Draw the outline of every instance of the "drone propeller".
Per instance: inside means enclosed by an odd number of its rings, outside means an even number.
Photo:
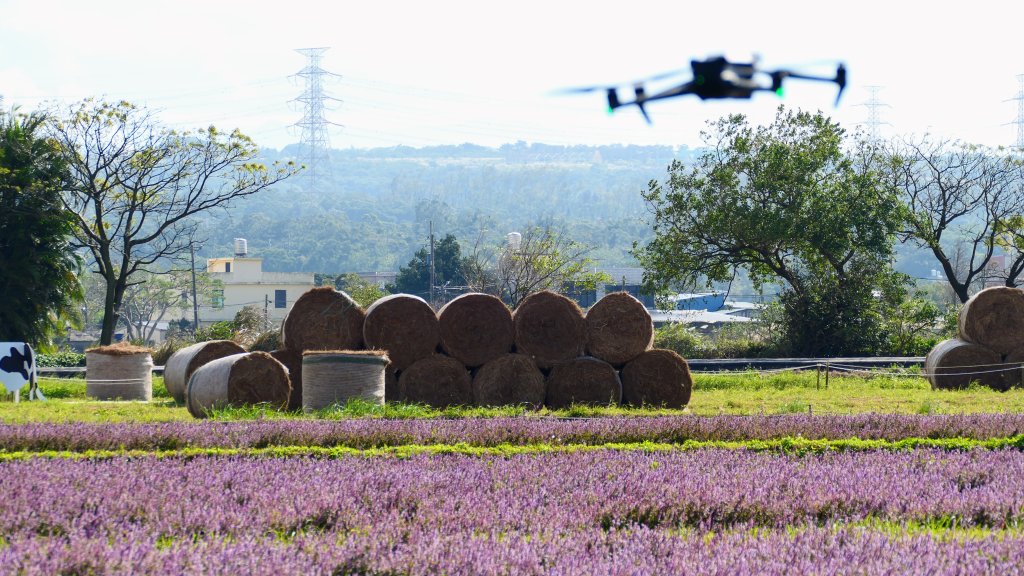
[[[684,74],[688,74],[691,70],[677,70],[651,76],[637,80],[631,83],[627,82],[613,84],[586,86],[556,90],[553,94],[569,94],[588,93],[598,91],[606,91],[632,84],[634,88],[649,82],[655,82]]]

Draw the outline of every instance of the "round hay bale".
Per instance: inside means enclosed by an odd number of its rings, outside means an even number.
[[[303,410],[308,413],[338,404],[344,405],[349,399],[360,399],[383,406],[385,399],[385,369],[389,361],[387,355],[381,351],[310,351],[303,354]]]
[[[480,293],[469,293],[457,297],[443,306],[438,313],[440,345],[446,353],[469,367],[481,366],[488,361],[510,352],[513,345],[513,331],[512,314],[502,301],[496,296]]]
[[[460,405],[472,405],[472,387],[470,375],[463,363],[453,358],[440,354],[435,354],[418,361],[402,372],[399,377],[399,395],[404,402],[421,403],[438,408]]]
[[[401,399],[399,387],[399,372],[393,369],[393,368],[390,364],[385,370],[385,402],[399,402]]]
[[[291,391],[287,408],[291,412],[302,408],[302,377],[303,357],[301,353],[286,349],[280,349],[269,352],[271,356],[285,366],[288,371]]]
[[[166,389],[176,402],[181,403],[185,402],[186,389],[191,375],[200,367],[213,360],[245,352],[244,348],[237,343],[227,340],[214,340],[194,344],[176,351],[165,363],[164,374],[164,380]]]
[[[685,407],[690,400],[693,383],[693,379],[686,360],[674,351],[658,349],[643,352],[624,366],[621,372],[623,404],[636,406],[651,405],[677,409]]]
[[[195,418],[205,418],[212,409],[227,407],[237,407],[262,403],[267,403],[282,410],[287,407],[291,390],[287,369],[267,352],[254,352],[237,354],[216,359],[198,368],[191,376],[186,392],[186,407]]]
[[[926,376],[934,389],[950,390],[967,388],[973,380],[998,390],[1006,390],[1020,377],[1003,364],[1001,354],[980,345],[954,338],[940,342],[927,355],[924,367]]]
[[[135,400],[150,401],[152,397],[152,371],[154,364],[152,358],[152,349],[127,344],[117,344],[110,346],[93,348],[86,350],[86,392],[88,397],[100,400]]]
[[[393,294],[379,299],[367,309],[363,330],[363,336],[367,349],[385,350],[395,370],[403,370],[417,360],[427,357],[436,351],[439,341],[439,324],[437,316],[429,304],[421,298],[408,294]]]
[[[1024,387],[1024,348],[1020,348],[1006,355],[1004,362],[1009,370],[1007,376],[1008,384],[1012,387]]]
[[[531,356],[540,368],[546,370],[558,363],[568,361],[584,355],[587,341],[587,324],[583,311],[573,300],[554,292],[546,290],[529,295],[521,302],[513,314],[514,334],[517,352]]]
[[[586,313],[587,335],[587,354],[619,367],[653,347],[654,333],[652,318],[643,304],[627,292],[615,292],[605,296],[591,307]]]
[[[1002,286],[984,289],[973,296],[961,308],[958,318],[959,337],[966,341],[981,345],[1003,355],[1024,347],[1024,290]]]
[[[300,353],[311,350],[358,350],[363,348],[363,326],[365,313],[350,296],[331,287],[318,287],[305,292],[294,304],[282,324],[281,339],[281,346]]]
[[[472,380],[474,402],[478,406],[526,405],[538,410],[544,403],[546,392],[545,377],[531,357],[520,354],[508,354],[490,361],[479,368]]]
[[[592,357],[580,357],[569,361],[556,364],[547,379],[546,406],[552,409],[565,409],[574,404],[605,406],[619,404],[622,396],[622,386],[618,374],[610,364]]]

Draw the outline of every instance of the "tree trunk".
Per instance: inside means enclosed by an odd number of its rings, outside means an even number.
[[[118,278],[107,278],[107,288],[104,306],[104,313],[100,340],[100,344],[104,346],[112,344],[115,331],[120,316],[119,311],[125,289],[125,285],[126,281]]]
[[[944,273],[946,274],[947,281],[960,301],[961,304],[966,303],[970,296],[969,294],[970,274],[964,283],[959,282],[956,276],[956,272],[953,268],[952,264],[944,253],[933,249],[933,253],[939,261]]]

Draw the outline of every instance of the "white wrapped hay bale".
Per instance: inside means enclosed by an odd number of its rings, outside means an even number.
[[[185,399],[187,385],[193,373],[202,366],[216,359],[245,352],[244,348],[235,342],[228,340],[211,340],[213,341],[200,342],[178,350],[166,362],[164,372],[164,380],[166,389],[176,402],[183,403]]]
[[[231,355],[214,360],[197,369],[190,378],[186,392],[186,407],[195,418],[204,418],[214,409],[266,403],[277,409],[285,409],[288,405],[291,389],[287,368],[265,351]]]
[[[351,399],[359,399],[381,405],[385,403],[385,371],[389,363],[388,355],[381,351],[308,351],[304,353],[302,361],[302,402],[305,413],[320,410],[336,404],[344,404]]]
[[[93,348],[86,351],[86,392],[88,397],[100,400],[133,400],[150,401],[152,397],[152,370],[154,366],[150,349],[128,344],[117,344],[109,346]]]

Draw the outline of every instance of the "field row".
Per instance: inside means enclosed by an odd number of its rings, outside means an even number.
[[[156,451],[190,448],[261,448],[270,446],[345,447],[360,449],[410,445],[465,444],[472,446],[495,446],[507,444],[597,445],[646,442],[680,444],[690,441],[702,442],[798,439],[811,440],[834,440],[849,439],[897,441],[908,439],[973,439],[1014,438],[1024,433],[1024,414],[907,415],[887,414],[863,414],[847,416],[676,416],[595,418],[509,417],[442,419],[397,419],[365,418],[333,421],[317,420],[260,420],[233,422],[114,424],[69,423],[61,424],[37,423],[0,426],[0,452],[45,451],[130,450]]]
[[[170,540],[128,530],[117,539],[76,534],[74,538],[18,536],[7,540],[0,550],[0,565],[20,576],[50,576],[54,574],[150,574],[345,575],[408,576],[447,574],[452,576],[529,575],[620,575],[709,574],[722,575],[859,574],[1000,575],[1019,574],[1024,561],[1024,538],[1018,535],[993,534],[964,538],[919,534],[911,536],[867,529],[806,527],[710,535],[693,533],[675,534],[668,531],[644,528],[559,534],[460,533],[433,527],[413,528],[381,526],[371,532],[307,533],[284,539],[276,535]]]
[[[5,504],[0,510],[0,533],[62,535],[81,532],[115,535],[127,529],[145,529],[159,536],[178,538],[201,534],[239,535],[316,530],[369,530],[381,525],[436,526],[449,530],[518,533],[619,528],[640,524],[650,527],[692,527],[707,531],[747,526],[782,528],[789,525],[847,523],[870,519],[1017,529],[1024,527],[1024,453],[1017,450],[953,452],[924,449],[907,452],[844,452],[802,457],[761,452],[706,450],[685,452],[595,451],[583,453],[518,455],[509,457],[415,456],[406,459],[352,458],[329,460],[299,457],[282,459],[234,458],[73,460],[35,459],[0,464],[2,477],[32,480],[5,486]]]
[[[500,457],[414,456],[406,459],[126,458],[95,461],[38,459],[0,463],[0,477],[27,480],[5,484],[5,505],[0,508],[0,563],[18,573],[382,573],[393,574],[622,573],[626,565],[641,573],[823,573],[842,572],[1013,573],[1024,561],[1024,453],[1017,450],[951,452],[923,449],[913,451],[828,453],[806,457],[728,450],[655,453],[606,451]]]

